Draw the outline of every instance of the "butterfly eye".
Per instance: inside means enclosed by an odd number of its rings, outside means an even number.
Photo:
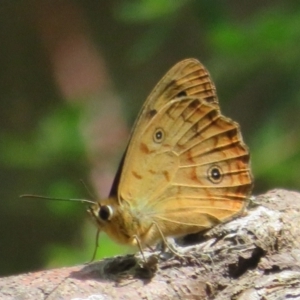
[[[208,179],[213,183],[219,183],[221,182],[223,178],[223,174],[221,168],[217,166],[213,166],[209,168],[208,173]]]
[[[111,219],[113,215],[113,211],[111,207],[112,206],[106,205],[102,206],[101,206],[98,213],[99,218],[104,221],[108,221],[111,220]]]
[[[164,136],[165,136],[164,132],[162,128],[159,128],[155,130],[153,137],[154,142],[156,143],[160,143],[164,140]]]

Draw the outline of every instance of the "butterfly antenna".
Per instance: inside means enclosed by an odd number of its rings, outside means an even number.
[[[94,200],[96,199],[95,195],[93,194],[87,185],[82,178],[81,180],[80,178],[80,181],[86,190],[89,196]]]
[[[71,201],[84,203],[95,204],[95,201],[84,199],[82,199],[62,198],[48,197],[39,195],[29,194],[23,194],[25,195],[20,195],[20,198],[36,198],[49,200],[58,201]]]

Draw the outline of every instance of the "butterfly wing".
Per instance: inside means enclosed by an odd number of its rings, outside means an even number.
[[[140,137],[142,129],[150,122],[152,118],[163,106],[174,98],[185,96],[193,96],[201,98],[214,105],[218,105],[218,99],[216,93],[216,89],[212,81],[208,72],[202,64],[197,59],[186,59],[173,66],[157,84],[145,102],[135,122],[127,148],[124,153],[116,175],[110,192],[110,197],[118,196],[118,189],[121,190],[121,173],[125,178],[125,171],[129,164],[132,165],[130,156],[133,154],[128,154],[128,148],[132,151],[132,144]]]
[[[155,88],[144,105],[135,125],[124,159],[113,188],[117,193],[120,202],[125,201],[130,204],[132,214],[139,218],[147,218],[156,222],[166,236],[184,234],[208,227],[218,222],[228,219],[241,211],[251,190],[252,178],[249,166],[249,152],[242,139],[238,124],[220,114],[215,88],[208,73],[198,61],[189,59],[181,62],[172,68]]]

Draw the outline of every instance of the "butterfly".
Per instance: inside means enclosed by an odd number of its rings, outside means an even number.
[[[128,245],[138,245],[141,249],[161,241],[168,237],[177,237],[199,232],[231,219],[241,214],[247,205],[253,182],[250,164],[250,157],[248,148],[243,141],[239,125],[221,114],[215,86],[208,72],[197,59],[186,59],[173,66],[155,87],[144,104],[134,125],[128,145],[120,164],[108,198],[98,201],[88,209],[98,227],[99,231],[103,231],[116,242]]]

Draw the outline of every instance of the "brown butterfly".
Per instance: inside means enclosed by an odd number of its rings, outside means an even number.
[[[132,130],[131,137],[115,178],[109,197],[91,206],[89,210],[95,220],[100,231],[105,231],[115,242],[131,245],[138,245],[142,248],[160,241],[169,236],[176,237],[198,232],[235,217],[243,212],[253,185],[249,159],[249,151],[242,138],[239,125],[221,114],[214,84],[208,72],[200,62],[194,59],[186,59],[175,65],[156,86],[144,104]]]

